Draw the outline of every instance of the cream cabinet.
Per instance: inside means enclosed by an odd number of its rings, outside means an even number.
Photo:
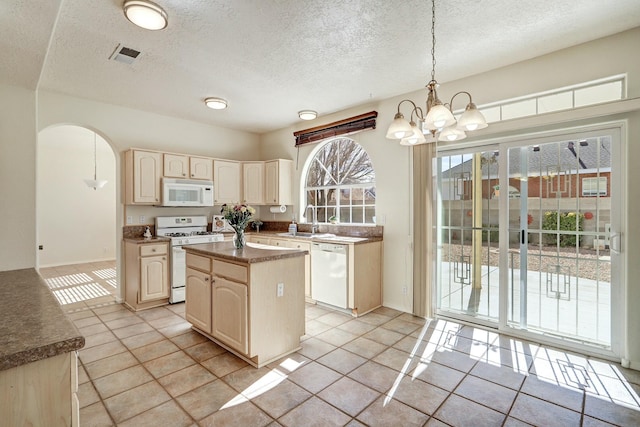
[[[186,273],[186,299],[185,304],[186,320],[205,332],[211,333],[211,306],[212,298],[211,277],[207,267],[207,272],[202,272],[188,266]]]
[[[228,203],[236,203],[241,200],[240,193],[240,180],[240,170],[241,162],[214,159],[213,163],[214,183],[214,203],[217,205]]]
[[[242,162],[243,186],[243,197],[242,199],[243,203],[252,204],[264,204],[264,162]]]
[[[161,187],[161,179],[163,172],[162,153],[142,150],[130,150],[125,152],[125,204],[143,204],[154,205],[160,203]]]
[[[154,307],[168,303],[170,289],[168,253],[168,242],[141,242],[133,239],[125,242],[125,304],[135,310]]]
[[[293,205],[292,185],[293,160],[277,159],[265,162],[265,204],[288,205]]]
[[[193,156],[189,158],[190,179],[199,179],[211,181],[213,180],[213,162],[211,158],[193,157]]]
[[[163,156],[163,176],[168,177],[187,178],[189,174],[189,157],[184,155],[170,154],[165,153]]]
[[[77,360],[77,352],[64,353],[0,371],[0,426],[67,426],[76,427],[80,426],[79,415]]]
[[[187,267],[186,300],[185,314],[194,329],[256,367],[260,367],[300,348],[300,338],[304,333],[303,261],[301,256],[256,262],[231,261],[213,256],[205,256],[192,252],[190,246],[185,246]],[[211,279],[207,287],[206,279],[209,274]],[[221,243],[210,245],[214,250]],[[206,289],[210,290],[209,296]]]
[[[213,166],[212,159],[207,158],[165,153],[163,156],[163,176],[168,177],[198,179],[207,180],[211,181],[213,178]]]
[[[248,353],[247,324],[248,326],[247,309],[247,284],[235,282],[222,277],[214,276],[212,288],[212,336],[223,341],[238,351],[244,353]]]

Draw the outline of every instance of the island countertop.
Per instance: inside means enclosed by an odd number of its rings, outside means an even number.
[[[34,269],[23,269],[0,272],[0,370],[10,369],[21,365],[77,350],[85,346],[85,340],[71,320],[66,315],[44,281]]]
[[[208,243],[183,246],[183,249],[189,253],[216,257],[222,259],[241,262],[251,264],[307,255],[309,251],[296,249],[282,249],[254,243],[249,243],[241,250],[236,249],[232,242],[216,242],[212,243]]]

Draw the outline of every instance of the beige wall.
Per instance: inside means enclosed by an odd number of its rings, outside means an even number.
[[[36,97],[34,91],[10,86],[0,85],[0,243],[0,271],[34,267],[36,257],[35,184],[36,122]]]

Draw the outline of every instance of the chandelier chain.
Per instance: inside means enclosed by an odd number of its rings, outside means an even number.
[[[432,20],[431,24],[432,46],[431,51],[432,61],[432,65],[431,80],[435,82],[435,68],[436,64],[435,51],[436,38],[435,37],[435,0],[432,0]]]

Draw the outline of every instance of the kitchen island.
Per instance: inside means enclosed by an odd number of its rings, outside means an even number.
[[[255,367],[260,367],[300,349],[300,338],[305,332],[305,256],[309,253],[304,250],[279,248],[249,243],[241,250],[235,249],[231,241],[185,246],[187,270],[186,275],[186,319],[192,324],[194,329]]]
[[[79,408],[77,396],[77,350],[85,346],[85,340],[76,327],[66,315],[44,281],[33,268],[0,272],[0,424],[9,426],[44,425],[79,426]]]

